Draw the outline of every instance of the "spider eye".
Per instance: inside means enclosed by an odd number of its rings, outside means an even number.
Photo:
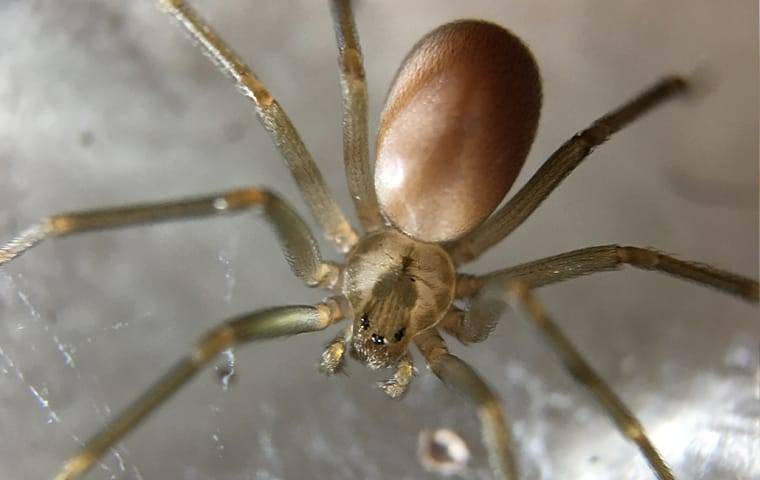
[[[394,335],[394,340],[397,342],[401,340],[404,337],[406,328],[400,328]]]
[[[362,330],[365,330],[369,328],[370,324],[370,322],[367,313],[363,314],[360,320],[360,325]]]

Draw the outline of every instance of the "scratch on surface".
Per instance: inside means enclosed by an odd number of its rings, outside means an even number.
[[[0,360],[2,360],[6,367],[4,370],[13,372],[14,376],[22,382],[31,393],[42,410],[46,412],[48,417],[48,423],[60,423],[60,419],[56,412],[50,407],[49,402],[46,397],[37,390],[34,386],[27,382],[23,373],[16,365],[11,358],[7,356],[1,346],[0,349]]]
[[[45,332],[49,332],[49,325],[46,324],[40,325],[42,317],[39,311],[34,305],[29,295],[24,291],[27,286],[23,276],[20,274],[17,275],[18,281],[3,271],[3,274],[10,288],[16,291],[17,295],[33,320]],[[74,368],[76,367],[73,356],[74,348],[62,343],[55,334],[51,338],[56,345],[57,350],[61,353],[67,366]]]
[[[225,303],[229,304],[231,301],[235,292],[236,280],[235,273],[234,275],[233,260],[237,256],[238,248],[238,239],[237,235],[232,235],[229,239],[227,246],[221,249],[218,253],[217,258],[224,266],[225,286],[226,286],[224,298]]]
[[[23,372],[0,346],[0,361],[2,365],[2,371],[7,374],[9,373],[16,377],[34,397],[36,404],[47,414],[47,423],[61,424],[61,420],[57,412],[51,407],[47,396],[27,380]],[[18,273],[15,278],[5,272],[0,272],[0,274],[10,290],[14,292],[27,312],[34,325],[44,332],[50,332],[50,326],[42,321],[43,316],[35,306],[31,296],[26,291],[28,287],[23,276]],[[53,334],[47,336],[52,340],[67,366],[73,369],[76,373],[77,378],[82,378],[74,359],[76,347],[62,342],[58,336]],[[115,449],[110,449],[117,461],[119,470],[123,472],[127,472],[127,463],[121,453]],[[127,322],[120,322],[110,327],[104,327],[103,330],[118,330],[130,324]],[[69,435],[80,448],[85,444],[76,435],[69,433]],[[101,469],[112,474],[114,470],[102,462],[98,462]],[[132,470],[138,480],[143,478],[136,466],[132,465]],[[106,415],[110,415],[110,409],[107,404],[103,404]],[[24,330],[25,326],[19,326],[16,330]],[[31,350],[35,350],[35,345],[30,345]]]

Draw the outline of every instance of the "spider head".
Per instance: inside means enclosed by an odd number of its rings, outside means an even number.
[[[396,289],[396,295],[390,294],[385,301],[375,302],[366,306],[363,312],[357,314],[354,320],[351,352],[354,357],[374,369],[393,366],[404,353],[412,336],[409,326],[411,304],[406,302],[413,301],[415,291]],[[385,281],[391,283],[390,279]]]
[[[374,369],[394,366],[406,351],[411,340],[417,333],[436,324],[447,311],[453,299],[455,275],[451,260],[443,250],[436,245],[417,242],[396,231],[387,230],[371,235],[363,239],[349,255],[343,279],[343,292],[351,305],[354,315],[351,355]]]

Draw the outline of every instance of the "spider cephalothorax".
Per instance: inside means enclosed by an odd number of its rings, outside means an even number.
[[[440,246],[416,241],[394,230],[385,230],[366,237],[350,252],[344,273],[342,290],[351,307],[353,320],[351,340],[352,354],[371,368],[391,367],[405,353],[410,340],[417,333],[437,323],[448,309],[454,297],[455,271],[449,256]]]
[[[396,366],[394,375],[380,387],[394,399],[405,393],[415,372],[407,347],[417,346],[430,369],[444,382],[466,396],[476,407],[493,472],[499,479],[518,478],[510,434],[498,397],[468,364],[450,353],[441,331],[469,344],[486,339],[506,302],[534,324],[558,355],[571,375],[588,388],[627,438],[636,444],[659,479],[670,480],[674,476],[634,416],[544,312],[529,290],[588,274],[612,270],[626,264],[649,270],[657,270],[728,292],[757,304],[759,295],[757,281],[699,263],[682,261],[647,248],[603,245],[562,253],[480,276],[457,274],[455,268],[478,256],[515,230],[596,146],[659,103],[688,91],[684,78],[668,76],[564,143],[511,199],[493,213],[520,171],[535,133],[541,102],[541,85],[536,62],[528,49],[513,33],[488,22],[468,20],[446,24],[425,36],[405,59],[392,86],[380,124],[374,182],[368,150],[367,97],[362,58],[349,0],[330,0],[337,39],[344,110],[344,158],[351,192],[362,228],[356,231],[335,201],[293,125],[261,81],[199,15],[184,0],[158,0],[250,101],[285,159],[323,232],[345,256],[340,263],[325,261],[307,225],[287,203],[269,190],[248,188],[197,198],[55,215],[26,230],[0,248],[1,266],[48,237],[147,223],[257,209],[274,229],[293,272],[308,285],[332,290],[333,296],[315,305],[292,305],[253,311],[225,321],[202,337],[195,349],[87,443],[65,465],[56,480],[70,480],[86,472],[125,435],[224,350],[235,344],[321,330],[345,320],[351,320],[324,350],[320,367],[326,374],[340,370],[347,349],[372,368]]]

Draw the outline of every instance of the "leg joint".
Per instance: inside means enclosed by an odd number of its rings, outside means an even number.
[[[588,154],[597,146],[603,143],[614,133],[614,130],[607,120],[605,116],[595,122],[588,128],[575,135],[575,141],[583,143]]]
[[[651,249],[627,246],[617,247],[617,253],[619,260],[623,263],[646,269],[654,269],[660,264],[660,254]]]
[[[223,209],[239,209],[259,205],[267,206],[273,198],[277,198],[276,195],[267,190],[252,187],[229,192],[219,199],[220,203],[224,202],[225,204]]]
[[[233,327],[227,323],[213,329],[204,336],[198,344],[196,349],[191,358],[196,365],[201,365],[206,363],[231,345],[237,340],[237,336]]]

